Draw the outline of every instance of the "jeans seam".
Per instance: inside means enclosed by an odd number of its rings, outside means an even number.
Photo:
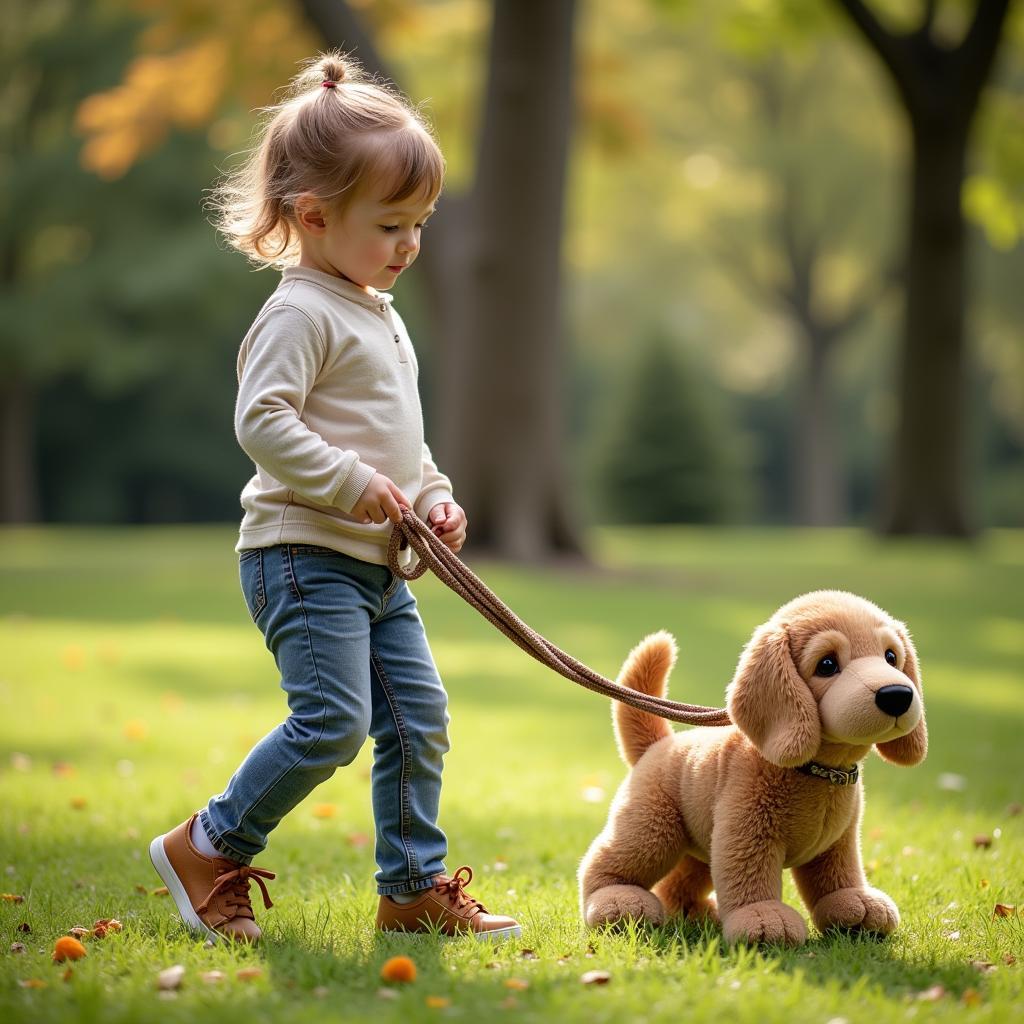
[[[386,674],[382,661],[376,648],[370,646],[371,659],[395,722],[399,743],[401,757],[400,792],[400,837],[405,851],[409,869],[408,874],[410,879],[419,873],[419,861],[411,842],[411,817],[409,805],[408,735],[404,720],[398,707],[397,699]]]
[[[285,569],[288,579],[290,591],[298,601],[303,620],[312,667],[322,708],[322,714],[319,733],[316,738],[297,760],[264,787],[261,793],[249,805],[239,818],[238,827],[241,828],[246,819],[266,796],[286,778],[288,774],[304,761],[317,746],[322,738],[326,727],[327,705],[313,647],[312,638],[310,633],[308,616],[295,578],[288,545],[283,545],[281,551]]]
[[[389,602],[402,580],[397,575],[392,577],[392,581],[382,594],[380,610],[374,618],[370,621],[375,623],[385,614]]]

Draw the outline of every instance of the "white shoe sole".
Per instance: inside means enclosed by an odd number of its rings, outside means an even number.
[[[477,932],[473,932],[474,936],[477,941],[499,941],[511,939],[517,939],[521,937],[521,927],[517,925],[503,928]]]
[[[164,882],[184,924],[189,930],[216,942],[221,940],[223,936],[205,925],[194,909],[183,885],[174,871],[167,857],[163,842],[165,836],[161,835],[153,839],[149,848],[150,859],[158,874]]]

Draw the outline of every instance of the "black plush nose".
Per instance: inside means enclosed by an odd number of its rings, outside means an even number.
[[[898,684],[882,686],[876,693],[875,702],[878,708],[888,715],[898,717],[910,707],[913,699],[913,690],[910,686]]]

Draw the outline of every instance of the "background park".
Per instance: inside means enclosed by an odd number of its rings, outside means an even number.
[[[284,1020],[416,1019],[794,1021],[1013,1020],[1024,988],[1024,402],[1024,11],[1010,0],[612,0],[9,0],[2,17],[0,431],[0,1018],[19,1021]],[[887,942],[815,933],[804,949],[727,949],[712,926],[587,932],[579,921],[574,873],[622,776],[604,701],[537,666],[432,578],[414,584],[454,717],[442,815],[456,865],[474,865],[474,893],[496,909],[515,904],[524,939],[499,947],[375,935],[368,749],[284,821],[260,863],[278,873],[259,950],[208,948],[184,934],[145,856],[148,840],[200,805],[283,711],[276,672],[237,590],[238,493],[252,470],[231,431],[238,343],[275,280],[221,247],[205,217],[202,195],[248,145],[255,115],[305,57],[337,45],[425,105],[448,161],[448,183],[416,266],[395,294],[418,348],[428,436],[471,521],[466,560],[538,632],[609,677],[644,634],[666,627],[681,643],[669,696],[718,706],[749,633],[791,596],[824,586],[860,592],[909,624],[921,659],[931,745],[927,761],[909,770],[868,759],[862,845],[870,880],[899,904],[903,923]],[[110,917],[124,928],[84,940],[89,955],[70,965],[50,961],[57,938]],[[419,976],[403,987],[382,983],[380,966],[398,952],[413,956]],[[158,973],[180,963],[181,986],[159,990]]]

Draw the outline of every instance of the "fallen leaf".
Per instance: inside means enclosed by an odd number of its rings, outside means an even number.
[[[110,932],[120,932],[123,928],[123,924],[117,919],[108,918],[95,921],[93,926],[92,933],[94,937],[102,939]]]
[[[536,960],[540,959],[533,949],[527,948],[521,949],[520,958],[526,960]]]
[[[996,903],[993,912],[993,916],[1003,918],[1014,916],[1016,913],[1016,906],[1014,905],[1000,903]]]
[[[76,774],[76,770],[74,766],[66,762],[58,761],[53,764],[52,769],[54,775],[64,778],[71,777]]]
[[[0,893],[0,900],[15,903],[23,903],[25,898],[22,894]]]
[[[609,983],[611,979],[611,973],[601,970],[593,970],[585,973],[581,976],[580,981],[585,985],[604,985]]]
[[[239,969],[236,973],[236,979],[244,981],[252,981],[261,978],[264,972],[262,968],[255,966],[250,966]]]
[[[26,946],[22,943],[16,942],[11,944],[10,949],[11,954],[22,954],[26,952]]]
[[[328,819],[333,817],[337,814],[337,809],[336,805],[329,803],[316,804],[313,808],[312,811],[313,816],[320,819]]]
[[[380,977],[385,981],[399,983],[410,983],[415,981],[417,973],[416,966],[412,959],[406,956],[396,956],[387,960],[383,965],[380,972]]]
[[[87,951],[79,940],[71,936],[63,936],[56,941],[51,959],[55,962],[63,962],[67,960],[77,960],[87,955]]]
[[[441,1009],[450,1006],[451,1002],[449,998],[437,996],[427,996],[425,999],[425,1005],[430,1008],[437,1009]]]
[[[152,890],[150,895],[157,896],[165,896],[169,895],[169,891],[167,887],[159,887]]]
[[[22,979],[18,980],[18,986],[27,989],[41,989],[47,987],[47,982],[43,980],[35,978],[28,979]]]
[[[1016,964],[1017,960],[1016,956],[1008,953],[1003,955],[1003,961],[1006,965],[1011,966]]]
[[[181,987],[185,973],[185,966],[177,964],[158,972],[156,986],[160,991],[174,991]]]
[[[974,960],[970,962],[970,967],[982,974],[986,974],[996,970],[996,966],[991,962],[980,960]]]
[[[17,926],[16,931],[24,933],[32,933],[32,928],[28,922],[22,922]]]
[[[219,984],[226,980],[226,975],[223,971],[215,970],[203,972],[200,976],[201,981],[208,985]]]
[[[143,896],[147,895],[149,892],[149,887],[140,884],[135,886],[135,892],[141,892]]]
[[[917,1001],[934,1002],[939,1001],[945,996],[946,991],[943,985],[935,985],[927,989],[917,993]]]
[[[68,967],[63,973],[61,977],[64,983],[68,983],[74,978],[74,973],[72,968]]]
[[[91,929],[86,928],[83,926],[74,926],[68,930],[68,934],[76,939],[81,940],[86,937],[91,936],[92,932]]]
[[[14,751],[11,755],[11,767],[16,771],[24,773],[31,771],[32,767],[32,758],[26,754]]]
[[[989,879],[983,878],[979,880],[978,886],[980,890],[984,890],[989,888],[990,884]]]
[[[981,994],[975,988],[968,988],[961,994],[961,1001],[964,1005],[972,1007],[979,1006],[983,1002]]]
[[[993,841],[991,836],[986,834],[976,834],[973,839],[973,845],[977,848],[982,848],[987,849],[991,847]]]
[[[72,797],[69,803],[72,809],[81,810],[87,806],[87,799],[83,796],[78,796]]]
[[[507,978],[503,983],[506,988],[522,991],[529,988],[529,983],[527,980],[518,978]]]

